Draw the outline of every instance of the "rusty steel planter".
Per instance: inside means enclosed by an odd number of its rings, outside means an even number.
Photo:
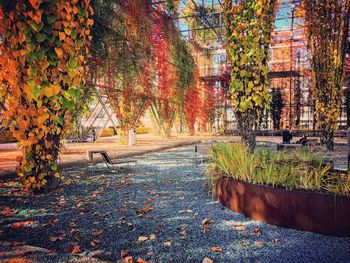
[[[266,186],[256,185],[239,181],[229,178],[222,177],[216,183],[216,197],[223,205],[236,212],[238,212],[257,220],[261,220],[273,225],[289,228],[314,232],[329,235],[334,235],[342,237],[350,237],[350,197],[324,193],[300,191],[294,191],[278,188]]]

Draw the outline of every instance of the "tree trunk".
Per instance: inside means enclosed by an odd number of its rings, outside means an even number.
[[[251,112],[246,112],[242,113],[238,112],[236,115],[238,123],[238,127],[241,138],[242,143],[247,146],[250,151],[252,151],[255,149],[256,143],[255,123],[255,117],[253,113]]]
[[[321,144],[326,146],[328,150],[333,150],[334,146],[334,132],[332,128],[328,126],[326,127],[324,127],[321,132]]]

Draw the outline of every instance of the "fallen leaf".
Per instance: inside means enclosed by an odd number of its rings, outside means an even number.
[[[185,198],[185,196],[181,196],[177,199],[182,200],[186,199]]]
[[[222,252],[223,250],[223,248],[221,247],[211,247],[211,251],[216,252]]]
[[[279,243],[281,241],[278,239],[274,239],[270,242],[275,243]]]
[[[259,241],[255,241],[254,244],[258,246],[266,245],[265,244],[265,242]]]
[[[213,263],[214,261],[207,257],[205,257],[202,261],[202,263]]]
[[[147,263],[149,262],[141,258],[139,258],[135,261],[138,263]]]
[[[143,242],[149,239],[148,238],[147,236],[140,236],[138,239],[139,242]]]
[[[52,242],[56,242],[58,240],[62,240],[62,238],[58,237],[50,237],[50,241]]]
[[[192,213],[193,211],[189,209],[187,210],[181,210],[177,212],[179,213]]]
[[[155,240],[156,239],[156,235],[155,234],[151,234],[149,237],[150,240]]]
[[[9,263],[26,263],[31,262],[27,259],[29,258],[21,257],[14,257],[16,258],[12,258],[7,261]]]
[[[243,247],[245,247],[249,246],[249,243],[247,242],[242,242],[241,245]]]
[[[32,221],[26,221],[24,222],[17,222],[13,223],[13,227],[14,229],[18,229],[22,227],[27,227],[32,225],[35,223]]]
[[[5,207],[3,211],[1,211],[2,216],[3,215],[7,215],[6,216],[12,215],[17,213],[17,211],[12,211],[9,207]]]
[[[246,230],[246,226],[244,226],[240,225],[242,226],[237,226],[234,228],[238,231],[245,231]]]
[[[92,234],[95,238],[96,237],[100,235],[105,231],[103,230],[93,230]]]
[[[151,204],[153,201],[151,199],[147,199],[143,201],[145,202],[143,203],[147,204]]]
[[[151,206],[146,206],[146,207],[136,210],[136,214],[138,215],[142,215],[147,212],[154,210],[155,209]]]
[[[168,247],[172,246],[172,243],[168,241],[166,242],[165,242],[162,244],[166,247]]]
[[[64,250],[65,253],[79,254],[81,251],[79,246],[78,245],[74,245],[76,246],[70,247]]]
[[[133,263],[133,257],[132,256],[128,256],[126,257],[121,261],[124,263]]]
[[[203,226],[203,231],[205,234],[207,230],[208,231],[209,230],[211,225],[214,221],[213,221],[210,219],[205,219],[201,222]]]
[[[256,228],[252,230],[252,233],[258,236],[262,234],[262,232],[260,228]]]
[[[79,246],[75,246],[72,251],[71,253],[74,254],[79,254],[81,251]]]

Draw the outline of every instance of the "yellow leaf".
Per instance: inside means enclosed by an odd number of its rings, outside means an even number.
[[[59,48],[55,48],[55,51],[58,57],[61,57],[63,53],[63,50],[60,46]]]
[[[65,28],[64,31],[66,34],[67,35],[71,35],[72,31],[71,29],[67,28]]]

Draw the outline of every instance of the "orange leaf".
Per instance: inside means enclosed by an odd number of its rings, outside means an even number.
[[[211,251],[216,252],[222,252],[223,250],[223,248],[221,247],[211,247]]]
[[[146,263],[149,262],[141,258],[138,258],[136,262],[139,263]]]
[[[63,32],[59,32],[59,37],[60,41],[63,41],[66,37],[65,33]]]
[[[71,253],[74,254],[79,254],[81,251],[79,246],[75,246]]]
[[[87,22],[87,26],[92,26],[94,23],[95,22],[91,19],[88,19]]]
[[[8,207],[5,207],[3,211],[0,213],[3,215],[12,215],[16,213],[16,211],[10,211],[12,210]],[[22,157],[21,155],[20,157]]]
[[[60,58],[61,57],[63,53],[63,50],[60,46],[59,48],[55,48],[55,51],[58,57]]]
[[[13,223],[13,227],[14,229],[18,229],[22,227],[23,226],[28,226],[33,224],[35,222],[31,221],[27,221],[23,222],[17,222]]]
[[[258,246],[266,245],[265,244],[265,242],[259,241],[255,241],[254,244]]]
[[[36,9],[38,9],[40,4],[41,4],[41,1],[43,0],[29,0],[30,4]]]
[[[22,257],[14,257],[16,258],[12,258],[7,261],[9,263],[24,263],[28,262],[28,258]]]

